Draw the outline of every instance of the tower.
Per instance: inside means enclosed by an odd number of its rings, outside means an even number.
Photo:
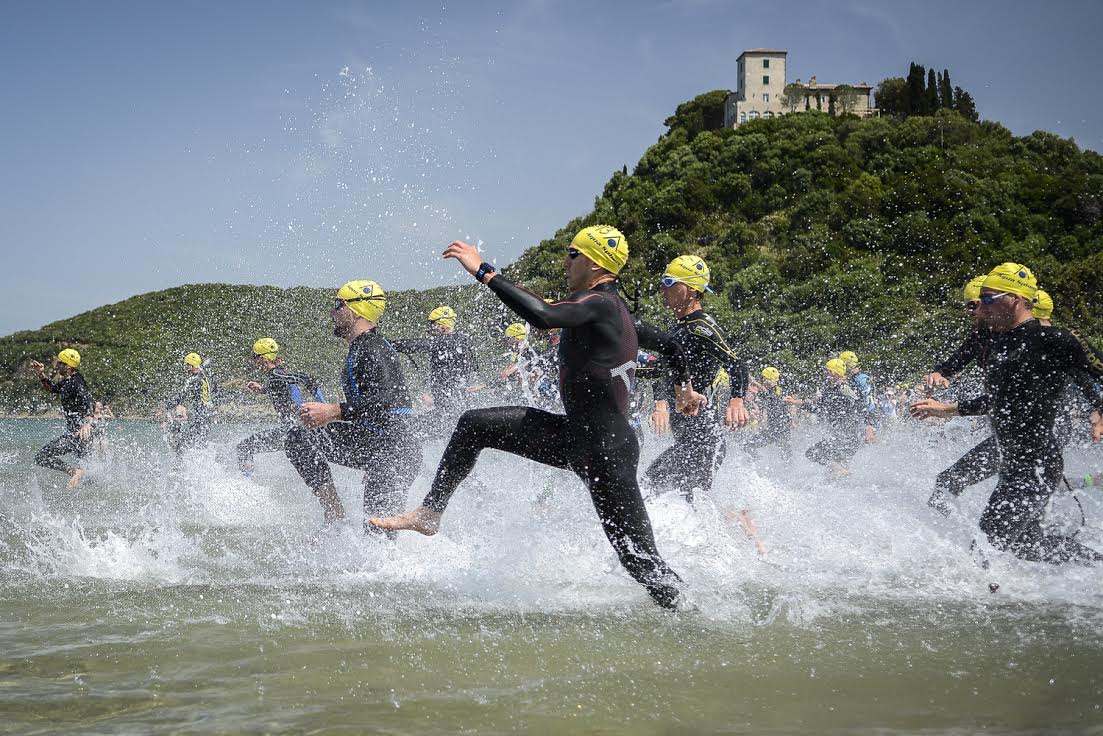
[[[725,121],[727,126],[732,127],[761,116],[773,117],[783,112],[783,94],[786,83],[786,66],[787,50],[759,48],[744,51],[737,59],[737,89],[728,99],[725,108]]]

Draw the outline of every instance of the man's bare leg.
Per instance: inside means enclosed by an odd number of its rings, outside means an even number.
[[[371,524],[382,529],[391,531],[412,530],[427,536],[432,536],[438,532],[442,514],[420,505],[417,509],[384,518],[375,517],[370,519]]]
[[[82,468],[76,468],[71,474],[70,478],[67,484],[67,488],[71,490],[77,488],[85,474],[85,470]]]
[[[329,482],[318,488],[312,491],[318,498],[323,510],[324,525],[329,525],[337,521],[344,520],[346,517],[344,509],[338,493],[333,483]]]

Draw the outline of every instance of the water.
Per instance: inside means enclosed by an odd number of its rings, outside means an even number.
[[[852,478],[834,483],[800,457],[787,465],[767,451],[757,467],[732,449],[712,497],[694,509],[668,496],[650,503],[660,549],[688,582],[693,609],[673,616],[661,610],[620,570],[581,487],[569,476],[488,452],[475,471],[482,485],[461,487],[436,538],[406,535],[393,545],[363,538],[356,523],[338,532],[321,532],[318,506],[281,455],[261,455],[251,481],[232,471],[231,448],[252,427],[219,426],[211,449],[193,454],[177,474],[150,424],[116,422],[111,457],[93,460],[89,484],[70,494],[61,475],[33,468],[33,450],[60,430],[57,422],[0,422],[0,729],[0,733],[281,733],[975,733],[1103,733],[1103,571],[1080,567],[1051,568],[994,556],[991,570],[980,570],[967,551],[988,484],[964,497],[960,515],[945,521],[924,507],[934,474],[980,438],[961,432],[898,431],[860,452]],[[760,559],[747,539],[723,522],[725,510],[748,507],[769,551]],[[1088,519],[1080,540],[1103,548],[1103,496],[1080,495]],[[1098,447],[1069,452],[1070,475],[1103,465]],[[357,473],[336,473],[346,507],[356,509]],[[410,493],[414,502],[427,491],[428,466]],[[1053,515],[1069,521],[1074,505],[1064,498]],[[438,460],[443,445],[426,449],[427,463]],[[663,448],[651,440],[645,459]]]

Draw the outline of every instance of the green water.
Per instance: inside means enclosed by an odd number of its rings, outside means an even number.
[[[93,467],[93,483],[74,495],[63,491],[61,478],[31,468],[30,455],[56,425],[3,422],[0,499],[0,733],[520,733],[577,734],[790,733],[1103,733],[1103,597],[1095,569],[1054,569],[1001,560],[981,572],[963,548],[972,526],[932,520],[912,497],[927,469],[885,480],[882,465],[924,452],[936,467],[961,447],[931,448],[923,438],[892,438],[846,488],[826,485],[804,465],[757,474],[733,460],[722,471],[751,507],[771,553],[759,561],[745,540],[715,527],[711,512],[665,501],[652,505],[660,547],[687,581],[693,610],[674,615],[658,610],[616,567],[572,482],[486,457],[485,489],[459,496],[438,539],[405,538],[390,546],[363,540],[354,528],[319,535],[316,508],[282,459],[266,455],[253,482],[225,469],[226,451],[248,428],[220,427],[216,448],[173,476],[150,427],[122,424],[113,457]],[[549,512],[515,489],[550,484],[561,507]],[[345,498],[356,499],[355,474],[339,476]],[[1085,449],[1069,465],[1090,464],[1099,456]],[[1098,499],[1085,499],[1087,515],[1101,520]],[[966,518],[983,503],[983,493],[961,509]],[[988,593],[987,582],[999,579],[1000,593]]]

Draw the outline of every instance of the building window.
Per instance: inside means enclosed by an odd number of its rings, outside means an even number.
[[[739,117],[739,121],[741,124],[747,122],[747,117],[746,112],[741,112]]]
[[[769,66],[769,59],[764,59],[763,62],[763,68],[768,70]]]
[[[751,111],[750,114],[750,119],[752,120],[756,119],[760,116],[759,115],[758,111]]]
[[[764,75],[762,78],[762,83],[765,87],[769,85],[769,76]]]
[[[762,97],[762,101],[767,103],[770,101],[769,98],[769,93],[763,93]]]
[[[771,111],[767,111],[764,113],[764,117],[768,119],[772,118],[774,116],[772,112]]]

